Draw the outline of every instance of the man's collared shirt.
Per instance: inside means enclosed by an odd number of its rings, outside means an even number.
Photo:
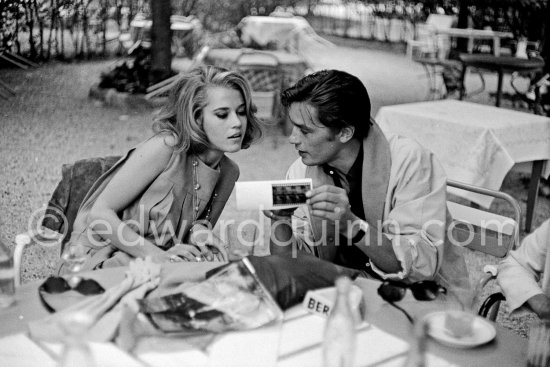
[[[361,145],[358,155],[348,173],[346,174],[327,164],[323,165],[324,172],[332,178],[336,186],[344,189],[348,195],[352,213],[361,219],[365,220],[362,197],[362,177],[363,155],[363,149]],[[362,270],[366,270],[366,264],[369,264],[369,257],[356,246],[352,244],[350,239],[343,235],[339,235],[338,251],[335,260],[336,264],[356,269]]]

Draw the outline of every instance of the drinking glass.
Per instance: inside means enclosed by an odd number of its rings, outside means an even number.
[[[66,246],[61,256],[62,260],[69,272],[70,276],[68,280],[70,286],[75,287],[79,283],[81,279],[78,274],[82,269],[82,267],[85,262],[87,258],[87,249],[85,246],[77,244],[71,244]]]
[[[85,334],[92,324],[93,320],[89,315],[83,312],[78,311],[69,314],[59,321],[60,326],[65,335],[65,345],[59,363],[59,367],[73,367],[77,366],[82,367],[95,367],[96,365],[90,348],[85,339]]]
[[[532,324],[530,328],[527,353],[527,367],[550,367],[550,320],[546,320],[544,321],[539,321]]]

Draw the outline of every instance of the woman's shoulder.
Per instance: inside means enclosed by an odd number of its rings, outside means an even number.
[[[224,155],[221,162],[220,168],[223,173],[226,174],[230,175],[235,176],[235,180],[239,177],[240,173],[240,171],[239,167],[236,162],[235,162],[231,159],[225,155]]]
[[[156,134],[137,145],[136,147],[129,151],[129,155],[125,163],[135,169],[142,170],[160,172],[164,170],[172,159],[175,150],[171,145],[173,138],[165,134]]]
[[[163,160],[165,157],[167,162],[175,150],[174,147],[176,140],[174,136],[170,134],[160,133],[162,134],[156,134],[145,140],[135,147],[135,152],[140,156],[150,157],[154,157],[159,160]]]

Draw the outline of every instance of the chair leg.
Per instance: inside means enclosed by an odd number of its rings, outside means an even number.
[[[529,187],[528,196],[527,206],[525,218],[525,232],[531,232],[532,221],[536,207],[538,196],[538,191],[539,187],[540,179],[544,162],[545,161],[539,160],[533,162],[533,164]]]
[[[25,70],[29,68],[30,67],[22,63],[6,57],[4,53],[0,53],[0,58],[22,69],[26,69]]]
[[[14,90],[10,87],[4,82],[1,79],[0,81],[0,87],[1,87],[7,90],[11,95],[15,96],[16,94],[15,90]]]
[[[483,303],[480,308],[478,314],[484,318],[488,318],[492,321],[495,321],[501,301],[505,300],[504,294],[500,293],[495,293],[490,295]]]

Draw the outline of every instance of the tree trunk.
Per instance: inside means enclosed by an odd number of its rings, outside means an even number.
[[[55,16],[57,11],[57,7],[55,5],[55,0],[51,0],[50,3],[50,23],[48,39],[48,45],[47,49],[46,58],[47,59],[49,60],[51,56],[51,51],[53,39],[55,32],[56,17]]]
[[[544,29],[543,36],[543,41],[542,56],[545,61],[545,72],[550,73],[550,0],[546,4],[545,17],[546,21],[543,25]]]
[[[468,7],[470,4],[470,0],[459,0],[458,3],[459,8],[458,21],[457,28],[467,28],[468,26],[469,11]],[[464,38],[459,38],[457,41],[457,47],[458,51],[462,52],[466,52],[467,50],[468,39]]]
[[[171,47],[171,32],[170,25],[171,7],[170,0],[151,0],[152,21],[151,38],[152,42],[151,55],[151,81],[154,83],[165,79],[171,75],[171,64],[172,60]]]
[[[44,25],[43,20],[39,11],[39,6],[36,0],[34,0],[33,3],[34,10],[38,24],[39,28],[40,46],[40,52],[39,56],[43,61],[44,57]]]
[[[26,22],[28,28],[29,34],[30,56],[31,59],[36,59],[37,55],[36,47],[34,41],[34,21],[32,12],[32,8],[30,8],[30,4],[26,3],[25,4],[24,8],[25,12]]]
[[[109,2],[105,1],[102,6],[103,8],[102,13],[103,13],[102,36],[102,56],[106,56],[107,40],[107,28],[108,16]],[[120,14],[118,5],[117,1],[115,1],[115,5],[117,10],[116,15],[116,19],[119,30],[120,28],[120,18],[119,14]]]

